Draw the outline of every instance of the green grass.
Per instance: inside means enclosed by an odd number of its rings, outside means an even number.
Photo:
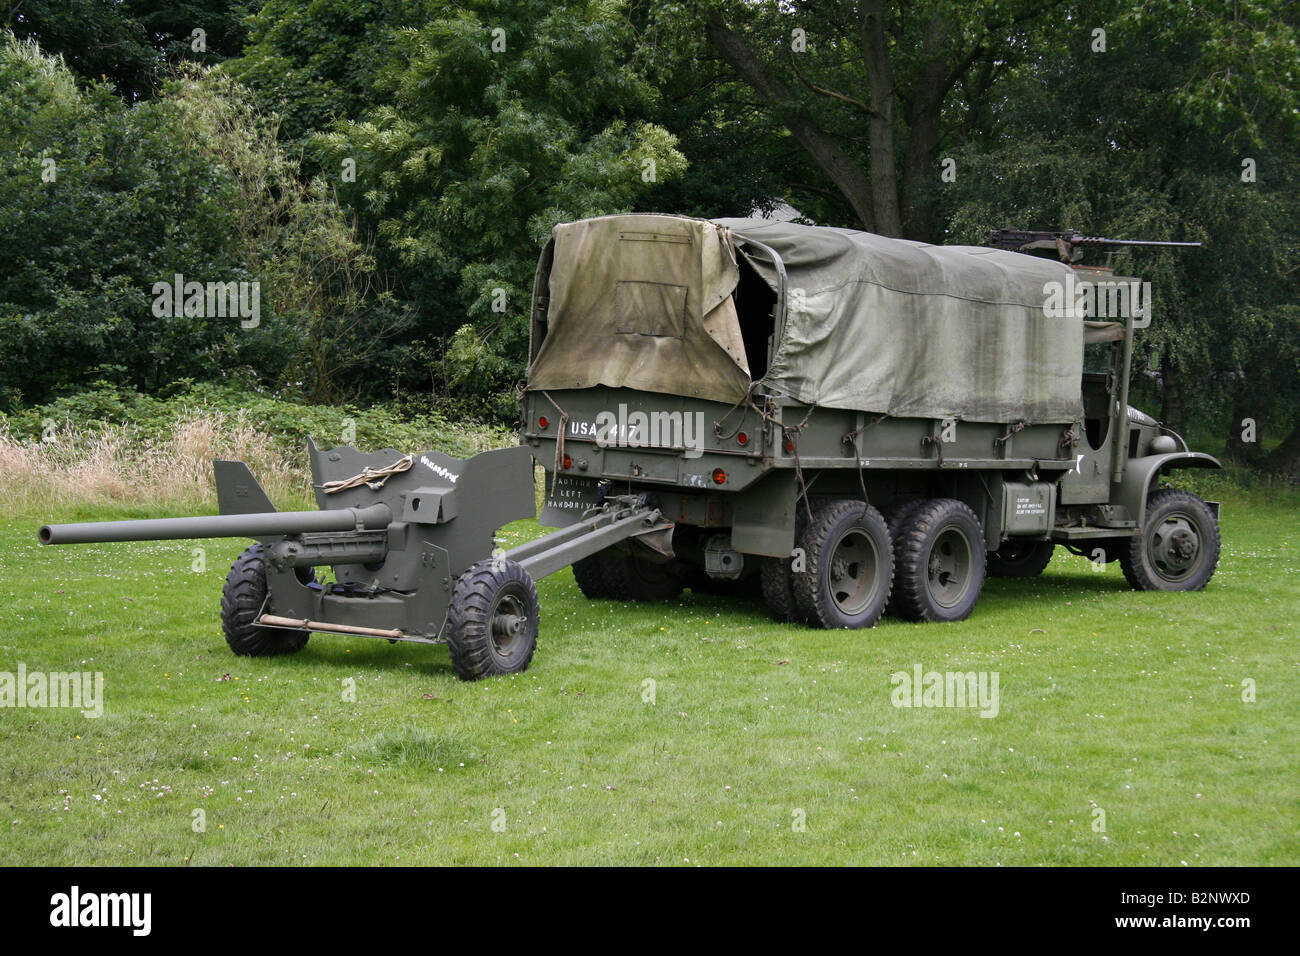
[[[992,582],[970,621],[918,627],[889,619],[868,632],[819,632],[771,623],[759,605],[691,593],[665,607],[587,602],[567,571],[540,582],[543,638],[529,672],[469,685],[455,679],[445,649],[316,635],[299,655],[270,659],[235,658],[221,639],[217,608],[220,585],[242,542],[205,541],[207,570],[192,572],[191,542],[38,548],[34,532],[40,520],[127,516],[81,510],[11,519],[0,527],[0,670],[91,670],[104,674],[105,715],[98,720],[60,709],[0,709],[0,864],[593,864],[861,863],[876,864],[1296,864],[1300,859],[1298,588],[1300,576],[1300,511],[1295,496],[1224,492],[1223,556],[1218,575],[1203,594],[1134,594],[1114,565],[1102,574],[1060,551],[1043,578]],[[892,707],[890,673],[919,664],[927,670],[996,671],[1000,676],[1001,713],[985,720],[973,710]],[[533,522],[508,527],[512,542],[539,533]],[[1257,682],[1257,702],[1242,702],[1244,678]],[[1094,808],[1105,810],[1105,833],[1094,831]],[[205,812],[206,832],[193,832],[194,810]]]

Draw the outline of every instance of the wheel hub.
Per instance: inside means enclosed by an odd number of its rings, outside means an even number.
[[[948,528],[940,533],[936,538],[927,563],[927,581],[930,592],[936,603],[944,607],[952,607],[959,603],[969,586],[973,562],[971,545],[957,528]]]
[[[858,614],[870,604],[875,595],[878,558],[874,544],[863,531],[851,530],[838,541],[832,553],[828,569],[829,587],[831,598],[842,613],[849,615]]]
[[[1187,517],[1174,514],[1152,531],[1151,552],[1153,562],[1159,572],[1168,579],[1186,576],[1195,565],[1200,553],[1200,539],[1196,529]]]
[[[498,650],[506,650],[517,639],[525,634],[529,621],[520,601],[512,595],[503,595],[494,610],[491,626],[491,637]]]

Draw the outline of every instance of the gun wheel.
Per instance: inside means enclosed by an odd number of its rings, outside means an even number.
[[[260,626],[253,623],[263,609],[267,594],[265,546],[260,543],[248,547],[234,563],[226,579],[221,598],[221,616],[225,638],[233,653],[242,656],[272,656],[297,652],[305,646],[310,636],[308,631]]]
[[[531,578],[519,564],[509,560],[485,559],[472,566],[459,577],[454,588],[447,623],[447,638],[452,664],[461,680],[469,680],[520,672],[528,667],[536,648],[540,610],[535,586]]]

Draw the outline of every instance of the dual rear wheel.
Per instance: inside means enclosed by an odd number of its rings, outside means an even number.
[[[827,500],[813,510],[812,519],[799,530],[796,551],[790,560],[766,558],[763,567],[764,597],[775,617],[825,628],[858,628],[874,626],[886,610],[906,619],[921,621],[958,621],[968,616],[978,599],[984,580],[986,558],[983,530],[973,510],[955,498],[907,501],[891,509],[888,520],[874,507],[855,500]]]

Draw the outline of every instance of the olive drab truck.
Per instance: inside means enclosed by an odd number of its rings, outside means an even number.
[[[986,575],[1029,576],[1042,572],[1057,545],[1098,560],[1118,560],[1134,589],[1200,590],[1215,571],[1219,550],[1218,505],[1159,484],[1174,470],[1219,465],[1127,402],[1134,333],[1150,321],[1149,292],[1138,280],[1079,263],[1086,245],[1129,243],[1061,234],[995,232],[990,247],[935,246],[848,230],[748,219],[699,220],[657,215],[624,215],[560,225],[542,252],[534,288],[530,361],[521,435],[548,476],[542,523],[563,528],[612,495],[645,497],[673,524],[671,536],[627,539],[574,565],[576,580],[590,598],[669,599],[690,582],[755,580],[775,617],[829,629],[873,626],[886,610],[913,621],[959,621],[973,611]],[[1045,248],[1060,253],[1061,262],[1027,253]]]
[[[1109,242],[1068,233],[996,233],[991,248],[935,246],[847,230],[744,219],[700,220],[668,215],[618,215],[558,225],[541,252],[532,296],[529,366],[520,406],[520,444],[458,460],[440,453],[308,447],[317,511],[279,512],[241,462],[215,462],[219,516],[43,526],[42,544],[227,537],[252,539],[227,576],[220,607],[224,638],[238,655],[271,655],[301,651],[313,631],[448,646],[456,673],[467,680],[522,671],[533,658],[541,619],[535,580],[571,566],[582,592],[592,599],[667,600],[687,587],[753,590],[779,620],[820,628],[870,628],[887,612],[915,621],[960,621],[976,606],[986,574],[1027,577],[1042,572],[1057,545],[1099,561],[1119,561],[1131,586],[1143,590],[1196,591],[1212,578],[1219,554],[1218,505],[1160,484],[1174,470],[1219,465],[1127,402],[1134,333],[1152,320],[1142,282],[1079,262],[1080,249]],[[534,514],[534,466],[546,476],[542,523],[555,530],[508,550],[495,547],[500,526]],[[1060,261],[1027,253],[1056,250]]]

